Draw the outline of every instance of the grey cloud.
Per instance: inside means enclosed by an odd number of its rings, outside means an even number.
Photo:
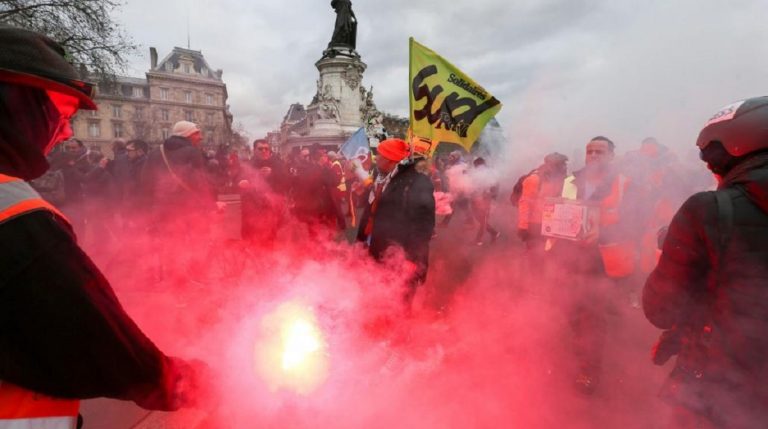
[[[509,146],[518,154],[535,142],[538,149],[562,148],[568,153],[594,133],[609,133],[626,148],[636,144],[644,135],[655,134],[663,141],[684,147],[693,140],[703,119],[728,101],[762,93],[768,64],[768,47],[762,41],[764,3],[759,0],[741,0],[727,4],[714,0],[623,2],[603,0],[452,0],[421,0],[357,1],[353,5],[360,21],[358,48],[369,67],[363,84],[374,87],[377,103],[382,110],[404,115],[407,108],[407,40],[410,35],[445,56],[487,88],[506,105],[498,118],[513,141]],[[233,114],[255,137],[277,127],[290,103],[307,103],[313,95],[317,73],[314,65],[331,36],[334,16],[328,1],[270,2],[179,0],[162,1],[130,0],[120,16],[133,36],[146,46],[157,46],[161,53],[186,42],[186,9],[192,24],[192,49],[201,49],[213,67],[224,68]],[[147,58],[138,58],[133,66],[137,74],[146,70]]]

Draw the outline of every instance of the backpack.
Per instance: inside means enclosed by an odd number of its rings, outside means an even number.
[[[510,201],[513,206],[516,207],[520,204],[519,203],[523,190],[523,182],[531,175],[537,172],[537,169],[535,169],[520,177],[514,186],[512,192],[510,196]]]

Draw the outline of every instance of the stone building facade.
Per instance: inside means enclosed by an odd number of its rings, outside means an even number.
[[[173,124],[182,119],[196,123],[203,132],[203,145],[214,148],[222,144],[230,144],[232,137],[232,118],[227,102],[228,96],[226,84],[222,80],[222,70],[213,70],[206,61],[201,52],[177,47],[160,62],[155,48],[150,48],[151,66],[145,78],[119,77],[114,82],[103,82],[98,85],[95,101],[99,109],[95,111],[81,111],[73,120],[74,135],[90,147],[100,147],[105,154],[111,152],[111,143],[116,139],[141,139],[155,144],[170,136]]]

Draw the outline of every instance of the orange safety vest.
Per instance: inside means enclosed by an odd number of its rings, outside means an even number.
[[[636,249],[632,243],[627,241],[618,243],[602,244],[598,245],[606,274],[612,278],[624,278],[635,272]],[[615,225],[619,223],[620,219],[619,209],[623,201],[629,182],[627,176],[619,175],[613,181],[610,194],[600,202],[600,224],[604,226]],[[571,175],[565,179],[561,196],[566,199],[577,200],[578,190],[575,181],[575,176]],[[554,240],[550,239],[546,241],[545,250],[551,250],[554,245]]]
[[[619,223],[619,208],[623,200],[629,180],[624,175],[618,175],[614,180],[611,187],[611,193],[601,201],[600,221],[601,225],[613,225]],[[576,200],[578,190],[575,183],[575,176],[571,175],[565,179],[561,197],[567,199]]]
[[[72,429],[76,427],[79,408],[79,400],[64,400],[52,398],[0,380],[0,429]],[[27,183],[20,179],[0,174],[0,224],[19,216],[35,211],[45,210],[53,213],[65,220],[67,219],[53,206],[41,198],[39,194]]]

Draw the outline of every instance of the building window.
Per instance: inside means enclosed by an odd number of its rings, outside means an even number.
[[[133,87],[133,97],[136,98],[142,98],[144,94],[143,88],[141,87]]]
[[[185,102],[188,103],[192,103],[192,92],[190,91],[184,91]]]
[[[167,140],[170,136],[171,138],[171,130],[167,128],[163,128],[162,130],[163,140]]]
[[[90,111],[90,116],[93,117],[99,116],[98,115],[98,110],[90,110],[89,113]]]
[[[113,137],[116,138],[122,138],[123,136],[123,124],[119,122],[114,122],[113,125]]]
[[[206,104],[209,105],[213,105],[214,103],[214,99],[212,94],[206,94]]]
[[[97,122],[90,122],[88,128],[89,137],[91,137],[95,138],[100,137],[100,124]]]
[[[194,115],[193,111],[188,110],[186,111],[185,112],[185,120],[190,122],[194,122]]]
[[[169,121],[169,110],[167,109],[162,109],[160,110],[161,116],[161,120],[164,121]]]
[[[113,105],[112,108],[113,117],[116,118],[121,118],[122,114],[122,109],[120,105]]]
[[[201,75],[208,77],[208,69],[206,67],[202,67],[201,70]]]
[[[184,64],[183,67],[184,73],[188,73],[187,74],[191,73],[191,68],[189,64]]]
[[[160,96],[161,100],[168,100],[169,98],[169,92],[168,88],[160,88]]]
[[[144,108],[142,107],[135,107],[135,119],[139,120],[143,119],[144,113]]]
[[[212,113],[206,113],[206,123],[211,124],[213,123],[214,114]]]
[[[207,130],[205,133],[205,141],[209,144],[215,143],[214,142],[213,138],[214,134],[212,130]]]
[[[171,62],[167,62],[165,65],[166,70],[170,72],[174,71],[173,70],[173,64]]]

